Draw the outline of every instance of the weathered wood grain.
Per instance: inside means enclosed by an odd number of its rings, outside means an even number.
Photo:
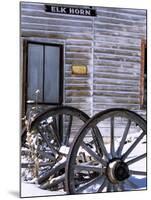
[[[134,110],[140,114],[145,118],[146,111],[140,109],[140,104],[139,97],[140,93],[141,51],[141,40],[146,38],[146,10],[140,9],[111,8],[103,7],[95,7],[97,15],[96,17],[71,16],[51,13],[46,13],[44,10],[44,4],[40,3],[35,3],[21,2],[21,38],[26,39],[60,44],[64,44],[64,104],[76,107],[84,111],[91,116],[95,113],[108,108],[117,107],[122,107]],[[74,64],[86,65],[89,73],[85,76],[78,76],[72,75],[71,67]]]

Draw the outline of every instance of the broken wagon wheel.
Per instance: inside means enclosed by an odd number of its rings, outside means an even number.
[[[81,127],[89,118],[89,116],[83,112],[75,108],[67,106],[59,106],[61,107],[56,107],[49,109],[45,111],[41,114],[37,116],[30,126],[30,130],[32,137],[38,137],[38,143],[36,151],[37,151],[37,156],[39,160],[39,165],[37,177],[38,182],[43,189],[52,189],[56,187],[60,183],[64,182],[64,175],[66,160],[66,155],[68,151],[70,144],[75,135]]]
[[[146,188],[146,121],[137,114],[131,111],[124,109],[116,108],[114,109],[109,109],[99,113],[92,117],[82,128],[79,133],[75,138],[72,144],[67,158],[66,173],[66,189],[69,194],[86,193],[106,192],[111,191],[139,190],[142,188]],[[86,145],[88,140],[92,137],[91,131],[95,125],[99,128],[100,132],[95,132],[96,137],[101,147],[103,153],[103,157],[100,157],[95,148],[91,148]],[[77,163],[77,159],[82,149],[96,161],[94,162],[85,162]],[[82,179],[78,178],[83,174]],[[88,175],[91,173],[92,176]]]

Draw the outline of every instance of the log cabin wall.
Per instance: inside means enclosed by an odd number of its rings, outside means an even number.
[[[49,13],[45,13],[44,4],[38,3],[29,3],[21,2],[21,41],[26,40],[47,42],[64,45],[64,98],[63,103],[80,109],[86,112],[90,116],[102,110],[113,107],[122,107],[134,110],[145,117],[147,111],[140,109],[140,86],[141,64],[141,40],[146,38],[146,10],[114,8],[95,7],[97,16],[95,17],[68,15]],[[79,76],[71,74],[71,66],[75,64],[82,65],[82,64],[87,66],[88,71],[87,75]]]
[[[142,10],[129,9],[109,8],[97,8],[97,16],[95,20],[94,31],[95,31],[94,36],[94,82],[93,86],[94,100],[94,104],[93,106],[94,112],[98,112],[98,110],[102,109],[106,109],[112,107],[122,107],[134,110],[143,115],[145,113],[140,111],[140,82],[141,62],[140,64],[141,56],[141,39],[146,38],[146,11]]]

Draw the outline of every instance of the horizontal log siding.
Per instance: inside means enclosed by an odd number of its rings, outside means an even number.
[[[142,10],[129,9],[107,8],[97,8],[97,16],[94,22],[94,63],[93,100],[93,113],[97,113],[101,110],[103,110],[114,107],[121,107],[130,109],[134,110],[140,114],[145,118],[145,112],[140,110],[140,65],[141,53],[140,49],[141,45],[141,39],[146,38],[146,12]]]
[[[64,104],[72,106],[80,109],[87,113],[89,116],[92,115],[92,108],[91,110],[93,85],[91,76],[92,63],[93,65],[92,58],[92,46],[93,42],[92,37],[93,39],[92,31],[93,33],[92,26],[92,18],[90,17],[61,15],[59,14],[45,13],[43,4],[27,3],[22,3],[21,10],[21,35],[24,37],[47,38],[54,40],[59,43],[60,39],[64,45]],[[74,64],[82,64],[87,65],[88,69],[88,74],[83,77],[78,77],[71,74],[71,66]]]
[[[111,8],[101,8],[96,7],[97,17],[91,17],[68,15],[64,15],[48,13],[44,12],[44,4],[36,3],[25,3],[21,3],[21,34],[22,38],[40,41],[46,41],[56,43],[64,44],[64,104],[76,107],[84,111],[91,116],[95,113],[108,108],[115,107],[123,107],[134,110],[144,115],[140,110],[140,104],[139,100],[140,90],[140,49],[141,39],[146,38],[146,32],[145,28],[146,14],[144,10]],[[71,66],[74,64],[83,64],[88,66],[88,74],[84,76],[76,76],[71,74]]]

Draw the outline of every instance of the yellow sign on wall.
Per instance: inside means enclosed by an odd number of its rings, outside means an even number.
[[[87,66],[83,65],[72,65],[72,74],[79,75],[86,75],[87,73]]]

